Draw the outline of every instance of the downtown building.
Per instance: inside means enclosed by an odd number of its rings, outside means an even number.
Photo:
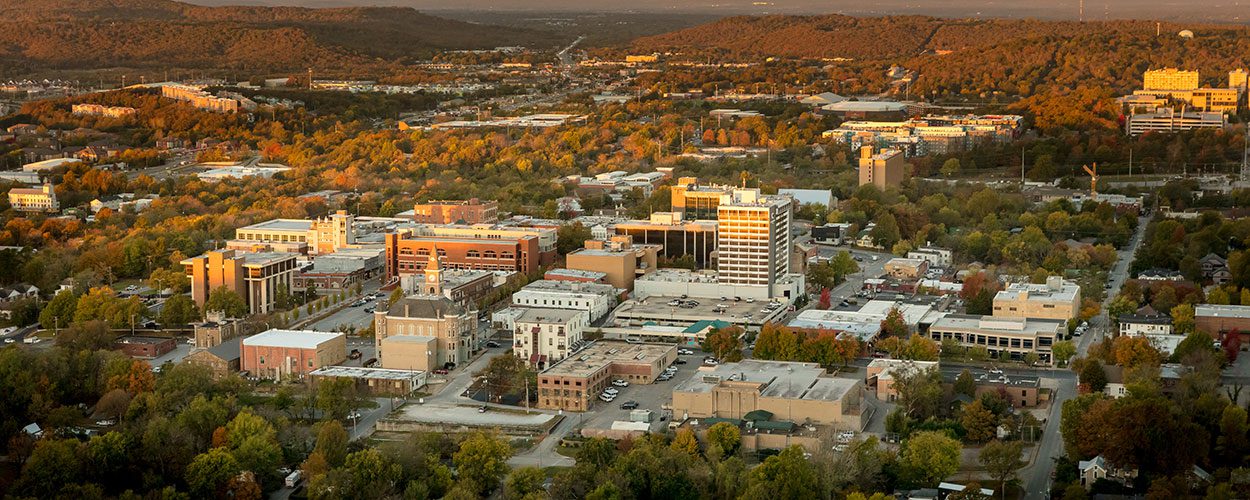
[[[723,196],[717,209],[718,228],[717,232],[718,272],[720,283],[732,285],[751,285],[771,287],[790,272],[790,262],[792,207],[791,199],[784,196],[763,196],[758,189],[738,189]]]
[[[239,295],[247,305],[251,314],[260,314],[274,312],[277,292],[284,287],[289,294],[296,269],[296,253],[238,253],[233,249],[209,251],[199,256],[186,259],[181,262],[190,281],[192,298],[202,310],[212,290],[222,286]]]
[[[494,225],[419,225],[386,234],[384,239],[386,278],[392,279],[423,272],[431,255],[437,255],[445,268],[493,271],[509,271],[530,275],[538,272],[542,266],[554,262],[556,255],[556,229],[509,227]]]

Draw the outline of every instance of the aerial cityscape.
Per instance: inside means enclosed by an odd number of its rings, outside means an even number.
[[[1239,5],[1158,2],[814,2],[640,3],[240,0],[0,0],[0,216],[0,497],[19,499],[813,499],[1250,499],[1250,494],[1250,343],[1250,34]]]

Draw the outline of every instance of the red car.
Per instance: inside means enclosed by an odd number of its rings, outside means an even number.
[[[449,371],[445,369],[437,369],[432,371],[434,374],[445,375],[449,373]]]

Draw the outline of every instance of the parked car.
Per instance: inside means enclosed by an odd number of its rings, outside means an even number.
[[[687,361],[682,359],[677,359],[675,362],[675,364],[682,365],[687,364]]]
[[[628,387],[630,384],[626,381],[622,379],[615,379],[617,380],[613,380],[612,385],[618,387]]]
[[[357,410],[353,410],[348,414],[347,418],[352,420],[356,420],[362,417],[361,413]]]
[[[352,349],[349,354],[348,358],[351,359],[360,359],[362,356],[362,352],[358,349]]]
[[[488,341],[485,345],[489,348],[496,348],[500,347],[500,343],[493,341]]]
[[[440,375],[445,375],[449,373],[449,371],[445,369],[436,369],[432,371],[434,372],[432,373]]]
[[[619,390],[612,387],[609,387],[604,390],[604,394],[608,394],[615,395],[619,393]]]
[[[480,413],[484,413],[487,412],[488,408],[487,406],[483,405],[478,408],[478,412]]]
[[[631,400],[624,403],[620,406],[621,409],[630,410],[638,408],[639,406],[637,402]]]
[[[708,357],[710,358],[705,358],[703,361],[704,364],[710,366],[715,366],[719,364],[719,362],[717,359]]]

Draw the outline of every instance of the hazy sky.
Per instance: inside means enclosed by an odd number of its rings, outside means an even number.
[[[1077,18],[1079,0],[875,0],[781,0],[763,1],[741,0],[635,0],[627,2],[616,0],[188,0],[194,3],[213,5],[231,4],[329,6],[358,5],[382,5],[405,6],[426,10],[573,10],[693,11],[711,14],[768,13],[839,13],[873,15],[910,13],[965,17],[978,16],[1023,16]],[[1250,0],[1195,0],[1189,1],[1167,0],[1085,0],[1085,19],[1118,18],[1168,18],[1201,16],[1205,19],[1238,22],[1250,18]]]

